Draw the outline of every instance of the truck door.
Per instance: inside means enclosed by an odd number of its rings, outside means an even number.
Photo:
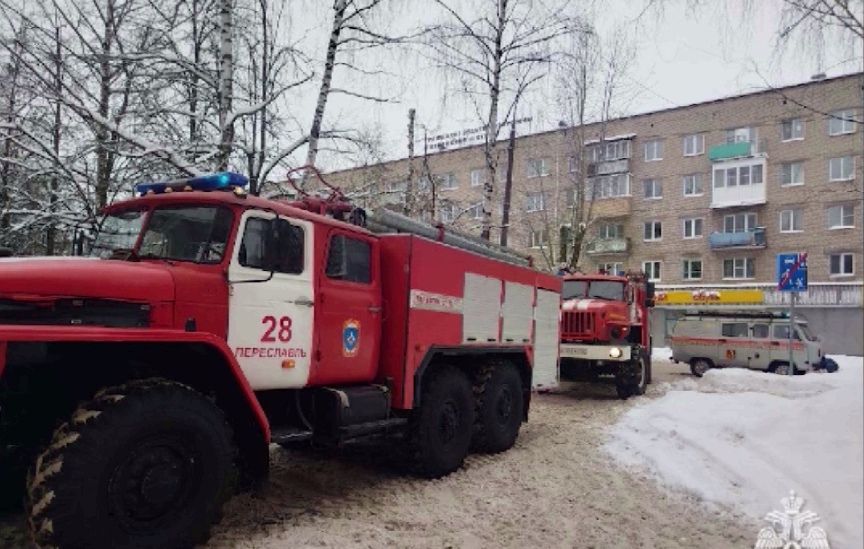
[[[746,367],[748,364],[747,353],[749,350],[749,327],[747,322],[723,322],[721,325],[721,337],[719,341],[718,358],[718,362],[727,367]]]
[[[770,342],[771,348],[771,359],[785,362],[789,362],[789,340],[788,342],[790,324],[787,322],[776,322],[772,324],[772,338]],[[800,350],[803,345],[796,329],[792,335],[793,339],[792,341],[794,353],[793,358],[798,369],[806,368],[805,362],[802,358]]]
[[[257,210],[247,210],[242,216],[228,271],[229,289],[228,342],[253,389],[296,388],[306,386],[309,380],[312,351],[313,301],[314,293],[312,261],[313,223],[301,220],[276,218],[274,214]]]
[[[328,234],[323,265],[319,266],[318,287],[319,305],[316,323],[316,362],[314,378],[316,384],[333,383],[368,382],[374,379],[377,371],[382,318],[382,304],[377,241],[373,238],[334,227]]]
[[[770,324],[758,322],[751,325],[752,346],[747,348],[748,354],[748,368],[752,369],[763,370],[767,369],[770,363],[771,358],[770,339]]]

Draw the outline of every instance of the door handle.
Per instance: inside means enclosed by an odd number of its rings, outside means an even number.
[[[775,346],[779,346],[780,344],[780,343],[776,341],[772,341],[771,344],[771,345]]]
[[[719,339],[719,342],[722,343],[726,343],[729,341],[726,339]]]
[[[314,303],[313,301],[306,298],[299,298],[293,301],[293,303],[297,305],[311,307],[315,304]]]
[[[379,306],[370,306],[366,309],[371,312],[379,312],[381,311],[381,307]]]

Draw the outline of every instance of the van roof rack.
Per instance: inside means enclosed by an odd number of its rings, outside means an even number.
[[[746,311],[722,310],[715,311],[689,311],[685,312],[685,316],[714,317],[726,318],[730,317],[747,318],[758,318],[765,319],[769,318],[776,319],[780,319],[789,318],[789,314],[785,312],[755,311],[750,310]]]

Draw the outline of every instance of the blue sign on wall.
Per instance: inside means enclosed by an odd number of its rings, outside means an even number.
[[[777,255],[776,269],[778,290],[782,292],[806,291],[808,287],[807,268],[806,260],[807,258],[807,253],[783,253]]]

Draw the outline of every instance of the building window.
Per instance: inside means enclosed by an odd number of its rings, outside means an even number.
[[[540,177],[549,175],[547,159],[543,158],[529,158],[527,161],[527,171],[526,176],[529,178]]]
[[[661,261],[647,261],[642,263],[642,269],[646,276],[648,280],[653,281],[659,281],[661,278]]]
[[[702,189],[701,176],[698,174],[690,174],[682,177],[683,192],[684,196],[699,196],[703,193]]]
[[[597,237],[601,239],[612,239],[623,238],[624,229],[622,224],[612,223],[603,223],[598,225],[597,230]]]
[[[702,277],[702,259],[684,259],[682,263],[682,280],[700,280]]]
[[[800,209],[791,209],[789,210],[784,210],[780,212],[780,231],[786,233],[798,232],[802,231],[802,213]]]
[[[457,204],[449,202],[441,204],[438,209],[439,214],[438,217],[439,221],[445,223],[449,223],[455,221],[459,215],[459,208]]]
[[[526,192],[526,206],[525,208],[527,212],[531,212],[542,211],[546,209],[547,195],[543,192]]]
[[[470,183],[472,187],[480,186],[484,185],[486,178],[486,174],[487,170],[484,168],[480,168],[470,171]]]
[[[796,140],[802,140],[804,137],[804,123],[802,119],[798,118],[783,120],[781,124],[781,140],[785,142]]]
[[[624,271],[622,262],[609,262],[605,263],[599,263],[597,267],[598,271],[602,271],[611,274],[616,274],[623,273]]]
[[[732,188],[738,186],[745,186],[759,184],[763,184],[763,166],[760,162],[759,164],[740,166],[728,168],[715,168],[713,172],[713,184],[714,188]]]
[[[725,131],[725,139],[726,143],[745,142],[751,142],[755,141],[756,133],[752,127],[740,127]]]
[[[662,239],[662,225],[661,221],[657,220],[650,221],[644,222],[643,227],[643,239],[646,241],[657,241]]]
[[[786,186],[803,184],[804,182],[803,166],[801,162],[787,162],[781,164],[781,185]]]
[[[481,202],[473,205],[468,208],[466,215],[471,219],[483,219],[483,203]]]
[[[749,212],[745,213],[733,214],[724,216],[724,233],[733,233],[744,232],[755,229],[757,222],[757,217],[756,213]]]
[[[438,189],[443,190],[457,189],[457,179],[455,173],[447,173],[441,175],[437,177],[438,183]]]
[[[855,109],[846,109],[832,112],[829,119],[829,135],[833,136],[854,133],[855,129]]]
[[[827,224],[829,229],[854,228],[854,206],[850,205],[840,205],[836,206],[827,207]]]
[[[694,156],[704,154],[704,134],[692,134],[684,136],[683,141],[683,152],[684,156]]]
[[[829,255],[829,272],[831,276],[849,276],[854,274],[854,259],[852,253],[837,253]]]
[[[644,143],[644,159],[646,162],[651,161],[655,161],[662,160],[662,140],[652,140]]]
[[[854,179],[854,156],[845,156],[843,157],[830,158],[828,161],[829,175],[829,181],[844,181]]]
[[[545,229],[540,229],[538,230],[531,230],[529,233],[529,247],[534,248],[542,248],[548,246],[548,231]]]
[[[683,238],[688,239],[699,238],[703,237],[703,218],[689,218],[683,220]]]
[[[568,156],[567,160],[568,160],[568,173],[574,173],[578,172],[579,168],[579,161],[578,157],[572,156]]]
[[[596,177],[591,179],[589,187],[592,191],[592,198],[599,199],[626,196],[630,196],[629,181],[629,176],[626,174],[616,174],[612,175]]]
[[[662,198],[662,183],[659,179],[653,178],[655,179],[643,179],[643,187],[644,197],[647,199],[658,199]]]
[[[588,146],[588,162],[594,163],[606,161],[611,161],[630,158],[630,141],[626,139],[603,143],[596,143]]]
[[[751,279],[755,277],[754,258],[731,258],[723,260],[723,278],[728,279]]]

